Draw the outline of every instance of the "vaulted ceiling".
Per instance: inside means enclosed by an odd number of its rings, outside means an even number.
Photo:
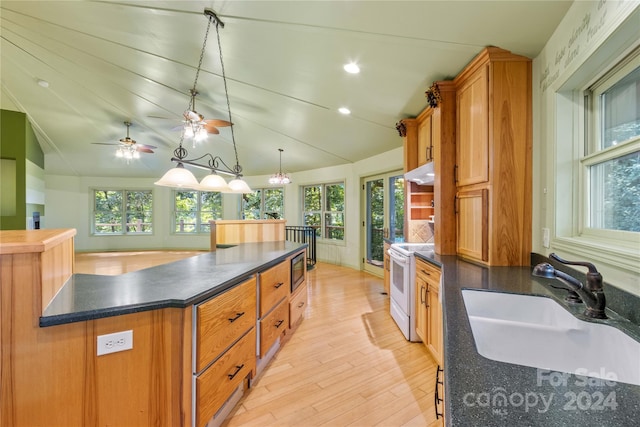
[[[45,153],[46,173],[83,176],[160,177],[171,165],[170,158],[180,139],[179,125],[189,101],[207,25],[204,8],[212,8],[224,24],[220,37],[239,161],[248,176],[274,173],[278,166],[278,148],[282,148],[283,171],[293,172],[353,162],[402,146],[394,124],[401,118],[416,116],[426,105],[424,92],[433,81],[452,78],[485,46],[494,45],[533,58],[538,54],[572,3],[566,1],[117,1],[1,1],[1,108],[27,113]],[[197,111],[209,119],[229,119],[224,87],[215,28],[211,28],[198,81]],[[235,159],[229,126],[196,147],[186,143],[190,158],[209,152],[233,166]],[[114,156],[117,147],[92,143],[115,143],[126,135],[125,121],[131,121],[130,136],[139,143],[157,146],[154,154],[143,153],[140,159],[128,162]],[[343,64],[355,61],[362,71],[358,74],[345,73]],[[339,114],[338,107],[349,107],[351,115]]]

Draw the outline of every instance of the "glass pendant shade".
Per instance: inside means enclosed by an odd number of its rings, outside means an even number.
[[[153,183],[156,185],[177,188],[185,188],[196,189],[200,185],[192,172],[184,168],[183,164],[179,163],[176,167],[166,172],[160,180]]]
[[[229,188],[231,193],[252,193],[253,191],[246,182],[239,178],[236,178],[229,182],[228,185]]]
[[[280,173],[279,173],[272,175],[269,179],[269,184],[276,185],[285,185],[291,183],[291,181],[288,175]]]
[[[198,188],[202,191],[230,192],[229,186],[225,180],[220,176],[214,173],[206,176],[201,180]]]

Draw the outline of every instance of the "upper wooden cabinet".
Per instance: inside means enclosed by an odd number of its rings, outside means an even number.
[[[430,108],[425,111],[424,117],[418,119],[419,122],[418,127],[417,148],[418,166],[424,165],[424,164],[433,160],[433,146],[432,123],[433,109]]]
[[[457,240],[458,254],[492,265],[528,265],[531,251],[531,210],[532,174],[531,169],[532,133],[532,89],[531,60],[494,47],[485,48],[455,79],[457,130],[456,171],[458,200],[457,221]]]
[[[477,69],[461,86],[457,92],[456,102],[457,108],[457,150],[456,155],[457,163],[457,182],[458,186],[473,184],[488,181],[489,157],[489,134],[488,130],[489,124],[488,83],[488,63]]]

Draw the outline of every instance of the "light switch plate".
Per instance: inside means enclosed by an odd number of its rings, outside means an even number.
[[[133,349],[133,330],[128,330],[110,334],[100,335],[97,338],[97,356]]]

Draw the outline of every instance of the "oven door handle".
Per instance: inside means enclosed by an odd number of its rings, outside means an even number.
[[[393,260],[403,265],[408,265],[409,261],[409,259],[410,258],[399,255],[398,255],[394,252],[390,250],[388,250],[388,253]]]

